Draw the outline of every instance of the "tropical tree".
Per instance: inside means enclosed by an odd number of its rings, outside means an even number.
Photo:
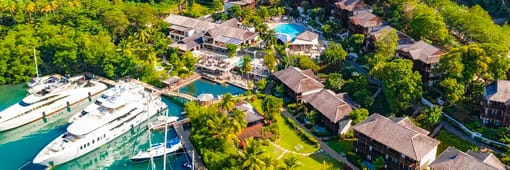
[[[385,165],[384,158],[383,158],[379,156],[380,157],[378,157],[371,163],[373,164],[375,169],[377,170],[384,169],[385,167]]]
[[[423,127],[427,129],[432,129],[439,121],[442,117],[442,107],[440,106],[432,106],[434,107],[427,108],[424,113],[420,114],[416,119],[417,122]]]
[[[234,100],[233,102],[233,97],[230,93],[226,93],[228,94],[223,95],[223,97],[220,102],[220,104],[219,102],[221,108],[225,109],[227,111],[232,111],[234,109],[235,105]]]
[[[349,118],[352,120],[352,124],[356,124],[362,121],[368,117],[369,113],[369,111],[367,109],[363,108],[359,108],[354,110],[349,113]]]
[[[274,51],[272,50],[268,50],[266,55],[263,58],[264,61],[263,62],[267,69],[271,72],[275,69],[276,65],[276,56]]]
[[[388,106],[391,111],[397,112],[406,109],[410,107],[412,102],[417,101],[421,97],[422,93],[422,86],[421,75],[417,72],[413,72],[412,68],[413,62],[406,59],[396,59],[392,61],[380,63],[373,67],[369,73],[379,79],[381,79],[383,84],[383,90]]]
[[[291,156],[289,157],[288,157],[284,159],[285,169],[288,170],[296,169],[297,167],[301,166],[301,164],[298,160],[296,156]]]
[[[33,14],[36,10],[36,4],[32,2],[31,2],[29,3],[28,3],[26,7],[26,11],[27,11],[29,15],[29,19],[32,20],[32,16]]]
[[[267,83],[266,79],[261,79],[257,81],[256,84],[257,89],[262,90],[264,90],[266,87]]]
[[[359,53],[364,43],[365,39],[365,35],[363,34],[354,34],[350,37],[349,38],[349,43],[350,47],[352,47],[354,52]]]
[[[251,70],[252,72],[253,66],[252,68],[251,60],[252,60],[250,56],[246,55],[244,56],[243,57],[243,61],[240,71],[243,73],[241,74],[246,74],[250,72]]]
[[[266,156],[265,151],[262,146],[261,142],[257,141],[252,138],[247,138],[245,144],[246,142],[246,145],[243,150],[240,156],[243,161],[242,164],[242,168],[244,169],[257,170],[261,170],[266,168],[267,166],[266,162],[264,159]]]
[[[331,42],[326,49],[321,57],[321,61],[325,64],[338,64],[342,63],[345,59],[347,55],[347,53],[343,48],[341,44],[337,43]]]
[[[332,164],[327,162],[324,160],[323,159],[322,166],[322,170],[329,170],[333,168],[333,165]]]
[[[420,39],[431,40],[443,43],[447,43],[450,37],[448,30],[445,23],[444,24],[443,18],[440,14],[436,12],[436,9],[429,7],[424,4],[419,4],[414,8],[413,13],[414,17],[412,19],[410,23],[410,34],[414,37]]]
[[[330,73],[327,77],[325,84],[326,87],[335,91],[340,91],[342,87],[345,83],[346,81],[342,78],[342,74],[338,73]]]
[[[277,40],[276,33],[274,30],[270,29],[265,32],[265,35],[264,32],[261,36],[261,37],[264,41],[264,43],[265,43],[267,47],[273,47],[276,43]]]
[[[396,30],[392,29],[391,30],[387,29],[383,30],[375,42],[376,52],[374,59],[370,62],[372,66],[382,61],[387,61],[392,58],[394,57],[398,43],[399,38],[396,32]]]
[[[226,45],[228,54],[230,57],[234,57],[237,51],[237,46],[233,44],[230,44],[230,43]]]

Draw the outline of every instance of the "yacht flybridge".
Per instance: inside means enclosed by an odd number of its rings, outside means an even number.
[[[42,149],[33,160],[33,163],[49,166],[54,166],[68,162],[96,149],[127,132],[132,128],[144,122],[158,113],[163,111],[166,116],[167,109],[167,105],[161,101],[161,96],[145,91],[143,86],[133,83],[124,83],[120,82],[117,86],[106,91],[102,95],[93,106],[83,110],[87,112],[72,121],[73,123],[68,126],[66,132],[55,139]]]
[[[32,93],[26,97],[21,101],[0,112],[0,131],[6,131],[38,120],[49,116],[75,104],[103,91],[108,87],[104,84],[93,80],[86,80],[84,76],[66,77],[58,77],[50,76],[45,83],[36,85],[30,89],[35,90],[36,87],[37,90],[29,93]]]

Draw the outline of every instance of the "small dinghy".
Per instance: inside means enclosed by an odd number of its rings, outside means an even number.
[[[165,128],[165,124],[170,124],[178,120],[179,118],[180,117],[172,116],[159,116],[155,121],[151,122],[152,131],[153,130],[161,130]]]
[[[172,153],[177,151],[181,149],[182,145],[178,138],[175,138],[167,142],[167,146],[165,149],[164,143],[160,143],[156,144],[149,148],[145,151],[141,151],[134,156],[129,159],[134,163],[139,163],[149,161],[151,160],[151,156],[154,159],[158,159],[163,157],[164,155]]]

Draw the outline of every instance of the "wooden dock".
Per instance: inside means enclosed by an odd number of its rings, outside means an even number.
[[[162,95],[170,97],[178,97],[183,98],[190,101],[196,101],[197,99],[196,97],[191,95],[182,93],[174,92],[169,89],[163,88],[165,89],[161,89],[141,81],[135,79],[131,79],[128,81],[134,82],[141,85],[146,89],[150,91],[159,93]],[[97,80],[110,86],[114,86],[118,83],[116,82],[100,76],[95,76],[95,77]],[[199,76],[194,76],[192,79],[194,80],[186,80],[188,84],[201,77]],[[184,83],[183,85],[180,86],[184,86]]]
[[[193,158],[193,164],[196,170],[200,170],[207,169],[204,164],[199,155],[197,150],[194,147],[190,140],[191,132],[188,130],[184,130],[183,125],[190,122],[190,118],[186,118],[181,120],[168,124],[168,126],[173,126],[176,131],[177,135],[184,146],[184,149],[188,157],[189,158]],[[131,79],[128,81],[133,82],[141,85],[148,90],[159,93],[162,95],[174,97],[179,97],[192,101],[198,100],[196,97],[188,94],[173,92],[172,89],[161,89],[141,81],[135,79]],[[110,86],[114,86],[118,83],[116,82],[100,76],[95,76],[95,79]],[[187,79],[185,79],[183,83],[179,84],[179,87],[175,88],[176,89],[188,84],[202,77],[198,74],[196,74],[191,77]]]

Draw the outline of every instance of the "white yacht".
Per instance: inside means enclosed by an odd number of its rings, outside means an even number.
[[[134,156],[129,159],[134,163],[138,163],[150,161],[152,159],[158,159],[163,158],[165,154],[167,155],[171,153],[175,152],[183,148],[183,146],[177,137],[167,142],[167,144],[163,143],[158,143],[152,146],[145,151],[140,151]]]
[[[167,105],[162,102],[159,95],[151,94],[145,91],[143,86],[132,83],[119,83],[117,86],[103,93],[106,97],[99,100],[100,106],[86,114],[75,120],[67,128],[67,132],[59,136],[42,149],[33,160],[33,163],[49,166],[53,166],[65,163],[82,156],[94,150],[127,132],[131,129],[152,117],[158,113],[163,111],[166,116],[167,109]]]
[[[27,96],[23,100],[16,104],[15,104],[0,112],[0,131],[6,131],[38,120],[42,118],[47,117],[64,109],[68,108],[73,105],[105,90],[108,87],[104,84],[93,80],[89,81],[85,80],[82,75],[70,78],[64,77],[57,79],[53,82],[48,84],[44,84],[44,88]],[[41,85],[36,85],[40,87]]]

